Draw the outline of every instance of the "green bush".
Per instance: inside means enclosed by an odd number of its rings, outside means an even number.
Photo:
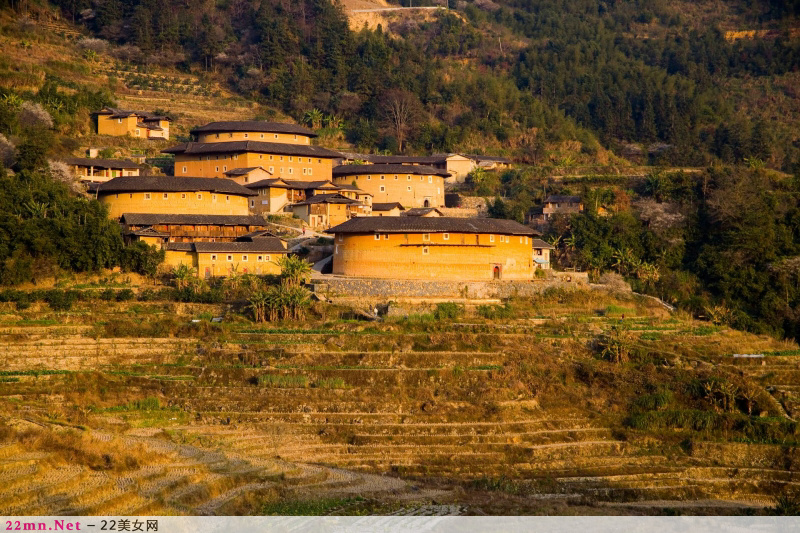
[[[121,290],[116,293],[116,300],[120,302],[129,301],[135,299],[135,294],[130,288],[126,288]]]
[[[44,299],[53,310],[58,311],[67,311],[71,308],[78,295],[76,291],[60,290],[55,289],[49,291],[44,295]]]
[[[464,311],[464,306],[451,302],[441,303],[437,304],[436,309],[433,314],[435,319],[439,320],[450,319],[456,319],[463,315]]]
[[[99,296],[101,300],[106,301],[111,301],[115,299],[115,290],[110,288],[108,288],[101,291],[100,290]]]

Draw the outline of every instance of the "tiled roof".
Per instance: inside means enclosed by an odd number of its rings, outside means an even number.
[[[253,141],[235,141],[206,143],[194,142],[184,143],[162,150],[163,153],[195,155],[231,153],[260,153],[323,158],[333,159],[341,157],[340,153],[317,146],[301,145]]]
[[[581,203],[581,196],[554,195],[550,195],[543,201],[546,203]]]
[[[64,162],[70,165],[74,165],[99,168],[114,169],[140,169],[141,166],[129,161],[109,159],[91,158],[76,158],[65,158]]]
[[[282,188],[296,190],[321,189],[339,190],[341,188],[327,180],[311,181],[292,180],[276,178],[266,179],[243,185],[250,189],[273,188]]]
[[[533,240],[533,248],[540,249],[554,249],[554,247],[547,243],[547,242],[537,238],[536,238],[534,239]]]
[[[389,203],[372,203],[372,211],[389,211],[395,208],[400,209],[398,210],[403,211],[406,209],[398,202],[393,202]]]
[[[412,164],[424,165],[441,164],[446,163],[447,155],[421,156],[391,156],[370,155],[366,156],[368,161],[374,164]]]
[[[265,226],[265,222],[263,218],[255,215],[213,215],[191,214],[158,214],[126,213],[122,215],[121,220],[124,224],[135,226],[172,225],[209,225],[232,226]]]
[[[118,177],[100,185],[97,190],[100,194],[107,193],[132,192],[168,192],[205,191],[242,196],[257,196],[256,192],[250,190],[230,180],[222,178],[169,177],[165,176],[144,176],[132,177]]]
[[[197,242],[193,243],[195,251],[200,253],[217,252],[254,252],[277,253],[288,253],[286,243],[282,240],[276,237],[260,237],[247,241],[223,242]]]
[[[349,184],[340,184],[335,186],[340,190],[343,190],[355,192],[364,195],[375,196],[372,194],[362,190],[356,186]]]
[[[325,203],[338,204],[361,204],[356,200],[351,199],[337,193],[335,194],[320,194],[312,196],[301,202],[293,204],[293,206]]]
[[[185,251],[189,252],[194,251],[193,243],[175,242],[166,243],[164,247],[166,250],[175,251]]]
[[[448,232],[459,233],[473,233],[523,235],[540,235],[535,230],[511,220],[501,219],[441,217],[356,217],[326,231],[330,233],[444,233]]]
[[[130,232],[131,235],[140,236],[140,237],[145,236],[166,238],[170,236],[168,233],[163,233],[156,230],[151,227],[147,227],[142,229],[135,231]]]
[[[96,113],[99,115],[109,115],[113,118],[125,118],[134,115],[144,120],[152,121],[163,120],[172,121],[168,117],[156,115],[150,112],[134,110],[124,110],[110,107],[106,107]]]
[[[510,159],[502,157],[493,156],[477,155],[467,155],[467,157],[477,162],[491,162],[504,163],[506,164],[511,163]]]
[[[404,216],[414,216],[419,217],[427,215],[432,212],[436,212],[439,216],[443,216],[442,212],[435,208],[429,208],[413,208],[409,209],[401,214]]]
[[[295,124],[259,121],[221,121],[214,122],[192,129],[191,133],[253,132],[297,134],[309,137],[318,137],[313,131],[305,127]]]
[[[435,175],[446,177],[450,176],[449,172],[428,166],[407,165],[395,164],[371,164],[367,165],[341,165],[333,168],[333,177],[356,175],[394,174]]]
[[[260,169],[269,174],[267,170],[262,167],[247,167],[245,168],[235,168],[224,172],[225,175],[234,176],[245,175],[255,170]]]

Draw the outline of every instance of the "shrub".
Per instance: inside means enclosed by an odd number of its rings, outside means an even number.
[[[108,288],[101,291],[100,290],[99,296],[101,300],[106,301],[112,301],[115,297],[115,292],[112,288]]]
[[[45,294],[44,299],[53,310],[58,311],[66,311],[70,309],[77,298],[77,292],[75,291],[59,290],[55,289],[49,291]]]
[[[126,288],[121,290],[116,293],[116,300],[120,302],[129,301],[135,299],[135,294],[130,288]]]
[[[153,289],[144,289],[139,292],[138,297],[138,301],[146,302],[156,300],[158,295]]]
[[[434,313],[434,318],[438,320],[449,319],[455,319],[463,315],[464,311],[464,306],[451,302],[437,304],[435,312]]]

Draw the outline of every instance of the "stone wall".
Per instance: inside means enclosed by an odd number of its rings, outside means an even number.
[[[331,277],[312,281],[313,290],[320,295],[387,299],[398,298],[449,298],[494,299],[516,296],[531,296],[542,292],[550,288],[588,288],[588,278],[587,273],[570,273],[571,282],[563,278],[529,281],[489,281],[485,282],[475,281],[446,281],[390,280]]]

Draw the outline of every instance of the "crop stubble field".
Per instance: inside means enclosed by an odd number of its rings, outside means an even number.
[[[534,300],[516,300],[505,306],[486,306],[446,319],[432,311],[370,324],[346,319],[346,310],[315,312],[307,322],[256,326],[239,315],[215,306],[156,303],[111,303],[58,313],[35,307],[20,312],[6,305],[0,319],[0,342],[4,346],[0,384],[0,508],[4,514],[302,514],[727,513],[758,512],[798,485],[797,417],[800,369],[797,346],[668,314],[648,301],[596,291],[550,292]],[[193,317],[226,312],[223,325],[189,322]],[[613,362],[600,347],[624,345],[623,361]],[[734,353],[766,354],[763,358],[733,358]],[[144,331],[160,331],[155,338],[140,335]]]

